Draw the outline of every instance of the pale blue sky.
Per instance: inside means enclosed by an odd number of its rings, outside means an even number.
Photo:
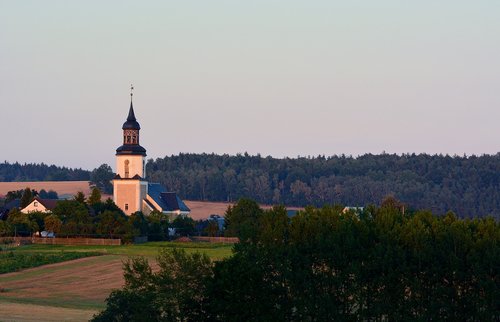
[[[141,126],[141,142],[152,158],[183,152],[247,153],[277,156],[317,155],[415,152],[461,154],[493,154],[500,151],[500,1],[289,1],[0,1],[0,117],[4,136],[1,161],[42,162],[91,169],[102,163],[114,164],[114,151],[121,143],[121,127],[128,111],[130,82],[135,86],[134,107]]]

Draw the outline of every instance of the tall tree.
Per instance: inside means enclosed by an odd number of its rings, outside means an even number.
[[[88,199],[88,204],[92,206],[96,205],[96,204],[101,202],[101,194],[100,190],[96,187],[95,186],[92,190],[90,197]]]
[[[24,189],[20,202],[20,205],[21,209],[25,207],[31,203],[36,194],[33,190],[28,187]]]
[[[240,238],[240,241],[245,242],[251,239],[253,240],[257,234],[259,219],[263,212],[262,210],[256,202],[252,200],[242,198],[233,206],[229,206],[225,215],[225,223],[226,227],[225,232],[226,236],[232,236]]]
[[[114,174],[110,166],[106,164],[102,164],[102,165],[92,171],[90,175],[90,180],[102,191],[107,194],[111,194],[113,192],[113,188],[111,182],[114,178]]]

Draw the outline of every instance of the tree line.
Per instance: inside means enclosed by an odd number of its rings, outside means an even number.
[[[0,181],[3,182],[26,181],[85,181],[90,179],[90,172],[86,170],[55,166],[56,165],[47,165],[43,163],[38,164],[34,163],[27,163],[21,164],[17,162],[12,164],[5,161],[4,163],[0,163]]]
[[[5,218],[0,220],[0,237],[21,236],[30,236],[38,234],[43,231],[53,232],[58,237],[120,238],[124,243],[132,243],[135,237],[148,237],[148,241],[159,241],[168,240],[177,236],[204,235],[214,236],[220,234],[218,227],[215,223],[208,220],[195,222],[191,217],[181,216],[174,217],[155,211],[146,217],[141,211],[128,216],[109,198],[102,202],[99,188],[93,188],[91,195],[87,199],[82,192],[77,193],[72,200],[58,200],[56,206],[49,213],[36,211],[25,214],[16,208],[10,210]],[[20,208],[22,209],[33,201],[36,196],[45,195],[41,190],[40,194],[35,190],[27,188],[23,190],[9,192],[7,196],[13,198],[20,198]],[[171,234],[170,228],[175,229],[175,236]],[[46,196],[51,196],[53,192],[45,192]]]
[[[414,209],[428,209],[434,212],[444,214],[451,209],[461,217],[478,217],[490,215],[500,218],[500,155],[462,156],[416,154],[382,154],[378,155],[368,154],[356,157],[342,155],[336,156],[299,157],[279,159],[257,155],[239,154],[234,156],[210,154],[179,154],[147,161],[147,172],[150,181],[159,182],[186,199],[213,201],[234,201],[245,196],[263,204],[282,204],[290,206],[301,206],[312,205],[320,207],[326,204],[342,204],[352,206],[360,206],[376,203],[391,194]]]
[[[321,208],[309,207],[290,219],[284,207],[278,206],[264,212],[253,200],[241,200],[227,211],[227,231],[238,236],[241,242],[235,245],[233,256],[212,263],[206,255],[166,249],[159,254],[157,261],[159,268],[155,270],[145,258],[132,259],[124,264],[125,287],[114,291],[108,296],[106,309],[96,316],[93,321],[141,321],[145,315],[151,321],[495,321],[500,320],[500,282],[499,278],[500,256],[500,224],[490,217],[479,219],[458,219],[452,212],[439,217],[428,211],[403,212],[398,203],[389,198],[379,207],[370,206],[360,212],[344,211],[342,207],[328,206]]]

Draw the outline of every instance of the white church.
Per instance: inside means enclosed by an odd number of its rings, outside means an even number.
[[[123,144],[116,149],[116,175],[113,181],[113,199],[117,206],[128,215],[141,211],[146,215],[156,211],[169,215],[188,215],[190,210],[175,192],[170,192],[159,183],[149,183],[146,178],[146,168],[145,164],[146,150],[140,144],[140,126],[136,119],[133,107],[132,96],[131,92],[131,101],[128,116],[126,122],[122,125],[123,133]]]

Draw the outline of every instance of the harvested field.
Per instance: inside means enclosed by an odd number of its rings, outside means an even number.
[[[59,195],[63,195],[67,194],[74,195],[81,190],[85,195],[89,195],[91,191],[90,188],[90,182],[86,181],[40,181],[38,182],[0,182],[0,195],[6,195],[10,191],[25,189],[27,187],[39,191],[43,189],[47,191],[51,190],[56,191]]]
[[[210,258],[217,260],[231,255],[231,245],[196,243],[152,242],[139,245],[105,246],[73,246],[51,245],[30,245],[17,248],[13,251],[18,253],[73,252],[98,252],[104,255],[42,266],[13,273],[0,274],[0,321],[87,321],[94,314],[104,308],[106,298],[113,289],[121,288],[123,281],[122,262],[131,256],[146,256],[155,270],[155,258],[161,248],[182,248],[189,253],[196,252],[206,253]]]
[[[43,266],[18,272],[0,275],[0,286],[3,290],[0,294],[0,301],[5,300],[12,302],[35,304],[50,306],[65,307],[84,309],[98,309],[102,307],[107,296],[114,289],[119,288],[123,285],[122,266],[123,257],[116,255],[105,255]]]
[[[216,214],[221,216],[225,216],[224,215],[228,207],[234,203],[214,202],[192,201],[184,201],[187,206],[191,209],[190,217],[195,220],[206,219],[212,214]]]
[[[216,214],[220,216],[224,216],[226,211],[228,207],[234,205],[234,203],[220,202],[215,202],[193,201],[187,201],[186,199],[185,203],[191,210],[190,217],[195,220],[206,219],[212,214]],[[292,207],[287,207],[287,209],[292,210],[300,210],[304,208]],[[269,205],[259,205],[264,209],[269,209],[273,206]]]
[[[73,309],[56,307],[52,307],[30,304],[12,303],[0,302],[0,320],[5,321],[33,322],[74,321],[88,321],[94,314],[98,312],[97,310]]]

